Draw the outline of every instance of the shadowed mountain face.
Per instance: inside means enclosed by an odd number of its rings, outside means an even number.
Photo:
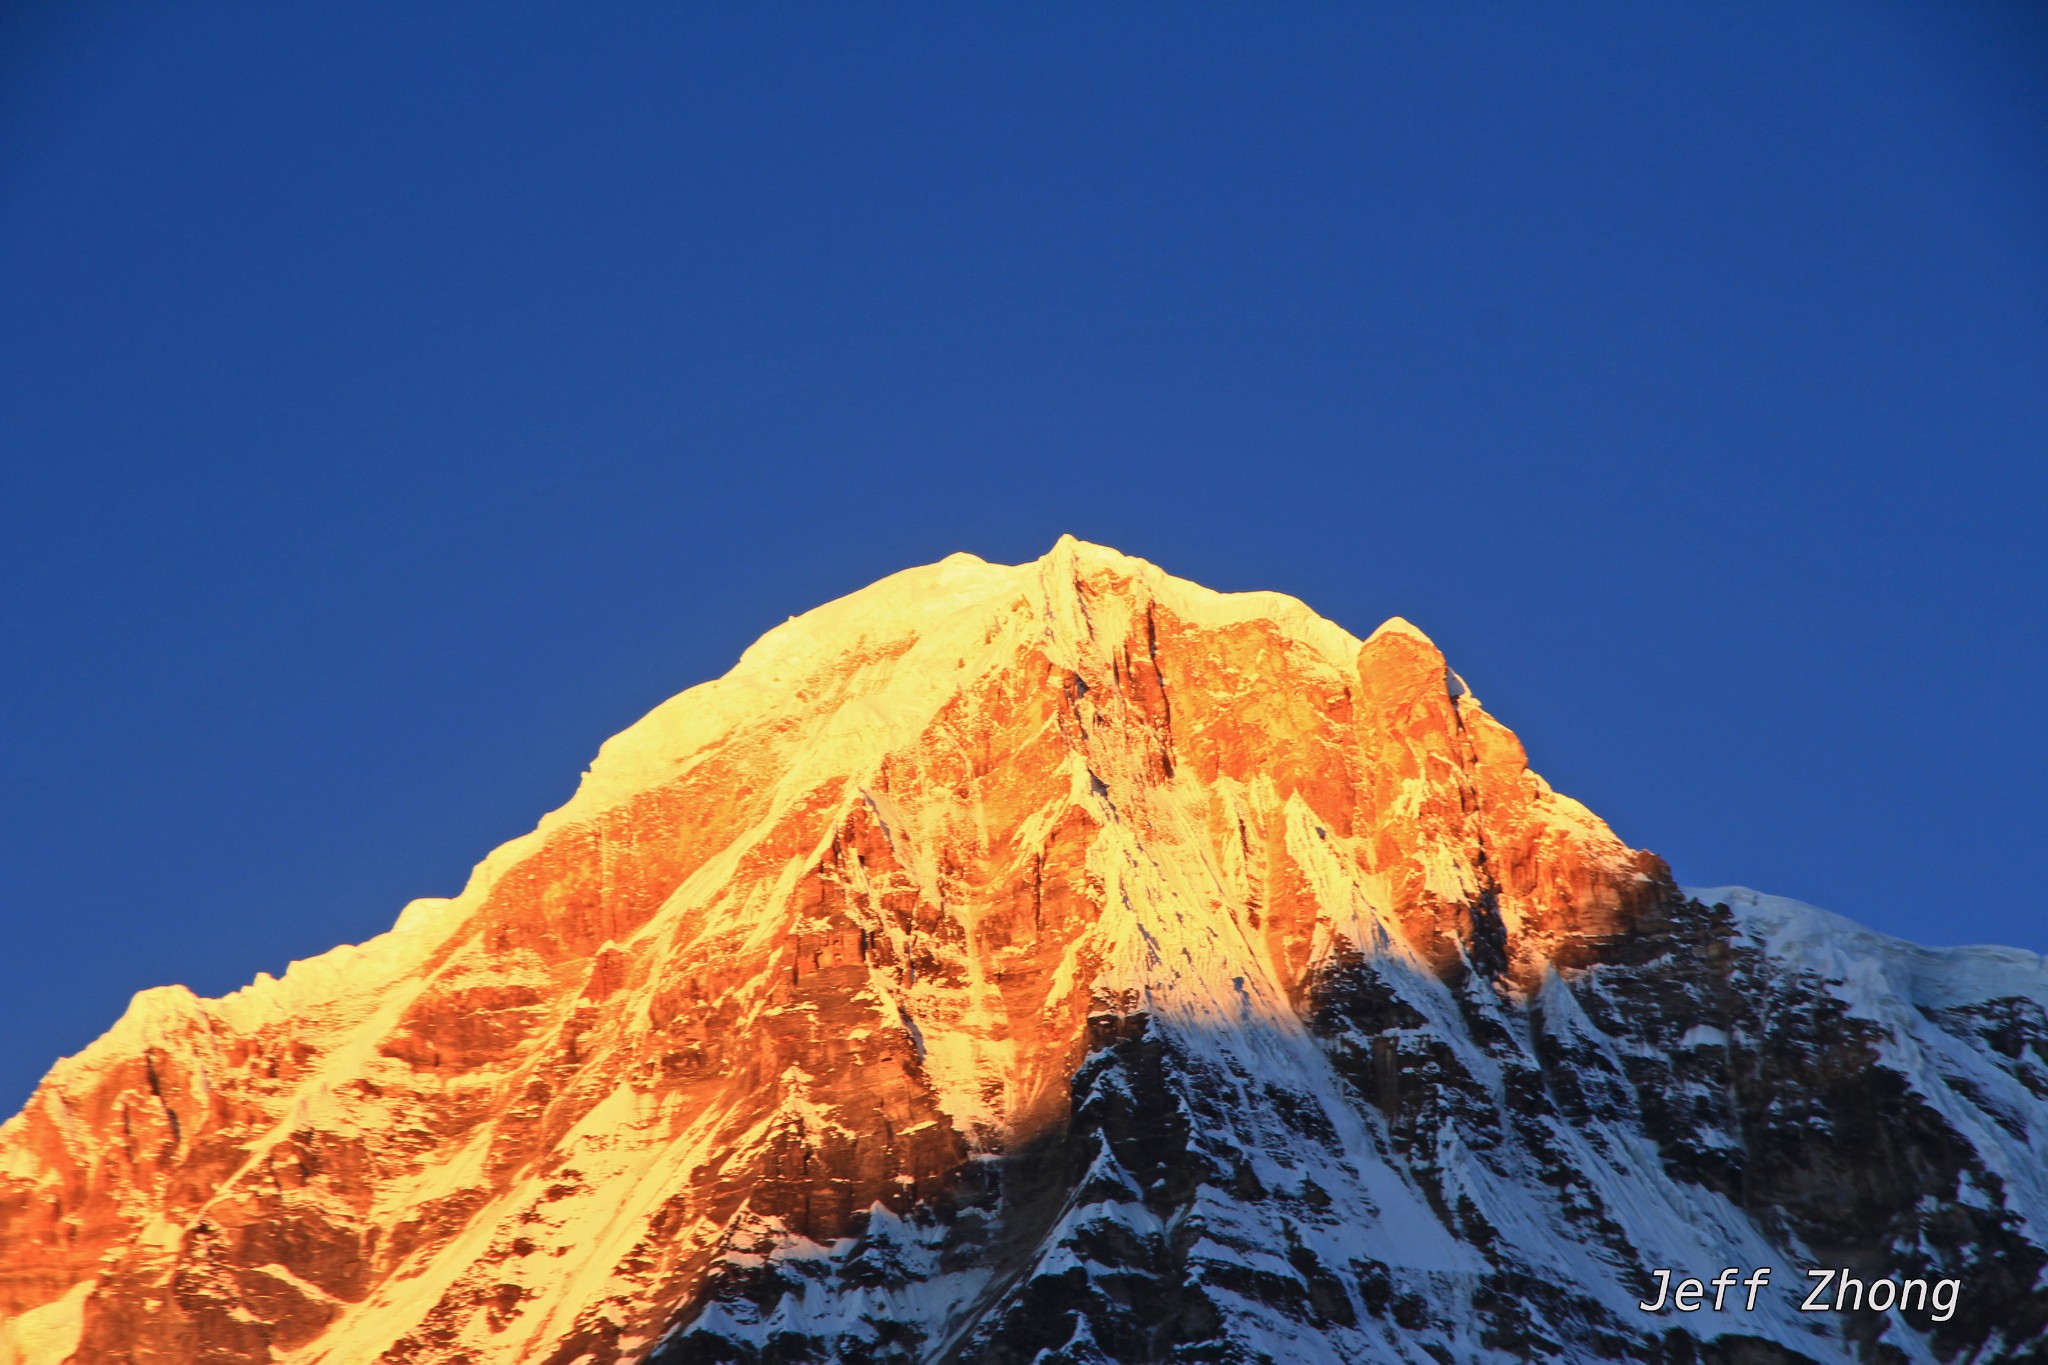
[[[2017,950],[1917,950],[1816,910],[1734,889],[1690,897],[1576,802],[1552,792],[1425,637],[1397,619],[1361,642],[1285,597],[1214,594],[1114,552],[1065,540],[1040,562],[1009,568],[962,556],[891,578],[770,632],[727,677],[682,694],[606,745],[571,802],[483,863],[460,898],[411,905],[392,932],[211,1002],[174,987],[143,993],[102,1040],[58,1065],[0,1136],[0,1365],[457,1365],[848,1361],[2022,1360],[2048,1350],[2048,972]],[[1936,1287],[1903,1309],[1801,1313],[1809,1266]],[[1644,1313],[1660,1269],[1703,1280],[1728,1267],[1775,1269],[1753,1305]]]

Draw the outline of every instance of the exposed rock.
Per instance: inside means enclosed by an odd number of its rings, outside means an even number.
[[[1286,597],[1213,594],[1113,552],[1064,540],[1042,561],[1012,569],[961,556],[889,579],[770,632],[727,677],[684,693],[605,746],[573,800],[487,860],[455,901],[415,903],[392,932],[211,1002],[174,987],[144,993],[102,1040],[58,1065],[0,1136],[0,1365],[479,1365],[811,1360],[958,1362],[1622,1359],[1667,1362],[2038,1359],[2048,1330],[2048,977],[2027,953],[1913,950],[1813,910],[1730,890],[1693,899],[1580,805],[1552,791],[1425,636],[1397,619],[1361,642]],[[1797,1313],[1805,1267],[1964,1281],[1957,1311]],[[1778,1268],[1756,1312],[1642,1313],[1655,1268],[1704,1278],[1729,1265]]]

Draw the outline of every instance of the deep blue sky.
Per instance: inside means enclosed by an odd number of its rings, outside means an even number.
[[[386,926],[409,896],[455,892],[474,860],[566,797],[597,743],[794,612],[957,548],[1016,562],[1072,530],[1221,589],[1281,588],[1360,633],[1397,612],[1428,629],[1551,779],[1696,882],[1737,881],[1818,902],[1911,938],[2048,946],[2040,906],[2048,424],[2048,9],[1848,5],[815,7],[659,6],[11,6],[0,52],[0,736],[4,736],[0,1111],[113,1020],[135,988],[177,980],[208,994]]]

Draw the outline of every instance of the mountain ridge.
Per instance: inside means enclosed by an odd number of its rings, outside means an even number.
[[[1692,1331],[1630,1318],[1649,1258],[1804,1255],[1838,1182],[1857,1189],[1866,1238],[1962,1256],[1956,1226],[2038,1277],[2048,1192],[2026,1169],[2044,1150],[2041,962],[2007,958],[1998,995],[1943,1003],[1950,1025],[1858,1006],[1912,999],[1915,980],[1875,976],[1847,1000],[1828,985],[1860,941],[1773,903],[1688,900],[1663,866],[1546,784],[1423,633],[1396,616],[1361,640],[1281,594],[1218,594],[1067,536],[1031,565],[995,566],[966,554],[892,576],[768,631],[724,677],[684,691],[602,746],[570,801],[485,858],[457,898],[413,901],[390,932],[207,1002],[173,986],[141,993],[103,1039],[57,1065],[0,1136],[0,1361],[283,1363],[709,1360],[1493,1359],[1557,1350],[1592,1358],[1797,1358],[1813,1324],[1786,1312]],[[1779,1076],[1827,1077],[1830,1125],[1866,1128],[1858,1090],[1899,1084],[1927,1116],[1896,1170],[1865,1181],[1825,1139],[1816,1171],[1778,1121]],[[1954,1327],[1897,1316],[1837,1326],[1814,1358],[1937,1359],[1960,1341],[1981,1352],[2039,1289],[2016,1278]],[[1791,1025],[1756,1017],[1747,989],[1789,1006],[1812,1036],[1781,1056]],[[1754,1206],[1753,1187],[1792,1200],[1788,1214]]]

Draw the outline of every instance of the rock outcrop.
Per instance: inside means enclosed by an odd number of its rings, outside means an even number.
[[[1286,597],[1214,594],[1111,551],[1066,540],[1036,564],[996,567],[965,555],[901,574],[769,632],[725,678],[685,692],[606,745],[572,801],[483,863],[459,898],[411,905],[392,932],[210,1002],[174,987],[144,992],[103,1039],[59,1064],[0,1136],[0,1365],[609,1365],[620,1361],[2023,1360],[2048,1350],[2048,973],[2016,950],[1914,950],[1813,910],[1735,890],[1695,897],[1544,780],[1422,633],[1396,619],[1361,642]],[[1963,1281],[1956,1308],[1801,1314],[1804,1268]],[[1776,1286],[1753,1311],[1645,1314],[1653,1268],[1704,1278],[1727,1266],[1778,1266]]]

